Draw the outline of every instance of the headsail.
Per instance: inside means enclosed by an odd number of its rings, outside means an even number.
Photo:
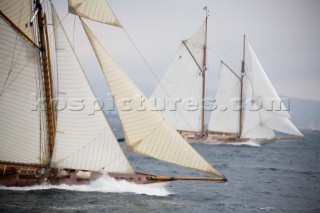
[[[106,80],[109,86],[112,95],[113,95],[122,125],[128,149],[134,152],[162,160],[208,173],[218,176],[222,175],[216,170],[179,135],[176,130],[167,124],[159,113],[154,111],[154,107],[147,100],[140,90],[136,86],[118,66],[98,41],[85,23],[81,20],[83,26],[88,37],[102,69]],[[139,111],[141,108],[141,101],[130,101],[130,98],[134,98],[136,97],[141,97],[141,100],[145,100],[144,111]],[[131,110],[124,110],[122,104],[125,102],[123,100],[129,101]]]
[[[30,25],[30,21],[31,21],[33,15],[32,12],[32,1],[28,0],[1,0],[0,3],[0,10],[23,32],[33,41],[34,41],[34,33],[33,29]]]
[[[208,131],[231,133],[239,133],[239,112],[237,108],[237,104],[240,98],[240,80],[238,76],[227,66],[222,62],[221,64],[220,71],[216,93],[215,100],[215,105],[218,107],[212,111],[208,126]]]
[[[255,112],[250,112],[246,111],[246,114],[249,113],[259,114],[259,125],[262,127],[281,132],[301,137],[303,137],[302,133],[295,127],[290,120],[290,116],[288,112],[282,102],[264,71],[261,65],[250,44],[248,44],[251,57],[252,65],[252,78],[250,82],[252,86],[252,95],[247,97],[251,98],[258,103],[255,105],[261,107],[261,109]],[[245,122],[248,122],[248,119],[245,119]]]
[[[247,87],[246,96],[247,98],[245,110],[245,116],[242,129],[241,138],[260,139],[272,139],[276,137],[275,132],[271,129],[263,126],[261,119],[261,114],[265,114],[269,113],[259,106],[261,106],[260,104],[253,101],[254,100],[252,95],[252,87],[250,82],[247,77],[245,78]]]
[[[150,99],[155,99],[159,101],[164,101],[164,108],[162,112],[165,119],[168,122],[177,129],[197,132],[201,131],[201,111],[202,87],[203,76],[202,78],[204,50],[203,50],[205,43],[205,21],[195,35],[188,39],[182,42],[177,54],[176,54],[163,77],[151,96]]]
[[[17,32],[13,29],[1,18],[0,19],[0,103],[0,136],[0,161],[4,161],[18,163],[46,165],[48,161],[47,133],[46,118],[43,109],[39,109],[37,105],[37,101],[44,97],[43,93],[42,78],[39,59],[39,52]],[[19,4],[23,1],[11,1]]]
[[[61,168],[68,168],[99,171],[112,172],[123,172],[130,173],[134,172],[131,166],[118,143],[102,111],[93,111],[99,109],[98,103],[95,103],[96,98],[79,63],[57,14],[52,6],[54,31],[56,40],[56,47],[58,78],[58,97],[62,104],[66,104],[66,108],[58,112],[56,139],[54,153],[51,166]],[[83,108],[71,110],[70,105],[72,101],[77,101],[72,103],[83,107]]]
[[[68,0],[68,3],[69,13],[76,15],[95,21],[115,26],[122,27],[119,21],[106,1],[107,0],[93,0],[95,1],[89,0]]]

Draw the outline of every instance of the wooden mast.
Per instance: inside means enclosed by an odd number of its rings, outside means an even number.
[[[51,65],[49,53],[49,48],[48,41],[46,41],[46,36],[45,15],[42,8],[41,2],[40,0],[36,0],[36,6],[38,10],[38,28],[40,48],[40,52],[41,52],[40,56],[42,67],[43,77],[45,90],[46,106],[47,117],[48,129],[49,141],[48,139],[49,151],[49,159],[48,164],[50,164],[52,156],[54,143],[55,129],[55,121],[53,97],[53,93],[51,71],[50,65]]]
[[[245,41],[246,37],[244,34],[243,45],[243,59],[241,65],[241,70],[240,87],[240,103],[239,120],[239,130],[238,139],[242,140],[241,139],[242,125],[243,106],[243,81],[245,70]]]
[[[201,118],[202,116],[201,123],[201,137],[203,138],[205,135],[205,116],[204,111],[205,93],[205,78],[206,68],[207,58],[206,60],[207,54],[206,48],[207,50],[207,27],[208,15],[208,11],[206,7],[205,11],[206,10],[205,28],[205,42],[203,50],[204,57],[203,58],[203,68],[202,75],[203,79],[202,84],[202,94],[201,107],[202,113]]]

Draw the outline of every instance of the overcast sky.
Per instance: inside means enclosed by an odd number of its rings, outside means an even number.
[[[194,34],[203,22],[205,17],[205,12],[202,8],[207,6],[209,10],[208,37],[208,84],[210,90],[215,90],[219,69],[219,61],[224,60],[238,73],[242,56],[242,37],[245,32],[268,76],[279,94],[287,96],[320,101],[320,1],[314,0],[194,0],[108,0],[110,5],[126,30],[150,65],[157,78],[161,78],[179,47],[182,39],[186,39]],[[86,21],[106,49],[112,54],[114,58],[140,88],[151,91],[144,91],[148,95],[158,82],[141,58],[122,29],[88,21]],[[70,13],[63,22],[71,42],[75,44],[75,49],[89,79],[99,95],[103,95],[106,87],[97,62],[79,21]],[[67,14],[67,1],[53,1],[61,19]],[[75,40],[73,41],[74,22],[75,26]]]

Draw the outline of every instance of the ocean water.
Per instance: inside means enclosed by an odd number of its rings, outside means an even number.
[[[114,180],[107,177],[102,178],[86,186],[38,186],[22,188],[10,188],[0,187],[0,212],[184,212],[308,212],[320,212],[320,133],[308,131],[304,131],[306,139],[297,141],[279,141],[260,146],[254,144],[246,145],[211,145],[197,144],[193,145],[205,158],[229,179],[227,183],[191,181],[172,182],[166,186],[142,186]],[[128,153],[129,158],[136,170],[161,175],[189,176],[204,175],[195,171],[172,165],[155,160]]]

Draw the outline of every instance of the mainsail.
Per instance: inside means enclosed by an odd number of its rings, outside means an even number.
[[[160,103],[158,108],[162,106],[162,101],[164,101],[164,109],[161,109],[165,120],[178,130],[183,130],[197,132],[201,132],[201,112],[202,90],[203,78],[202,74],[203,70],[203,64],[205,40],[206,28],[206,23],[205,21],[195,35],[188,39],[182,42],[177,53],[171,62],[167,70],[156,88],[150,98],[151,100],[154,99],[156,104]]]
[[[265,73],[261,65],[250,44],[249,45],[249,51],[251,56],[252,66],[252,76],[247,75],[247,81],[250,83],[247,83],[247,89],[248,91],[247,98],[251,98],[252,106],[257,109],[246,110],[246,116],[244,122],[244,127],[242,133],[242,138],[246,138],[250,137],[250,134],[254,134],[256,138],[264,138],[267,131],[270,139],[272,131],[273,130],[300,137],[303,137],[302,133],[298,130],[290,120],[290,116],[289,114]],[[254,117],[258,117],[254,120],[259,120],[257,125],[247,124],[252,121]],[[259,126],[258,130],[254,132],[252,128],[257,128]],[[258,131],[265,133],[263,134],[257,134]],[[260,128],[265,128],[262,132]]]
[[[45,165],[48,159],[47,132],[46,118],[43,109],[37,108],[37,101],[44,97],[43,93],[42,78],[40,67],[39,56],[38,50],[31,45],[20,33],[16,31],[1,17],[0,20],[0,85],[0,148],[0,161],[13,163]],[[26,1],[11,1],[16,3],[20,6],[21,3]],[[6,7],[1,4],[1,10]],[[22,17],[24,22],[27,17]],[[10,10],[15,11],[11,7]],[[9,15],[12,13],[6,13]],[[13,17],[18,19],[16,16]]]
[[[88,37],[102,69],[104,75],[114,99],[122,125],[128,149],[137,153],[180,165],[215,175],[220,177],[223,176],[206,161],[176,132],[176,130],[166,123],[159,112],[155,112],[155,108],[147,100],[143,94],[114,61],[105,49],[100,44],[83,20],[81,19],[82,24]],[[123,109],[123,102],[130,103],[130,109]],[[141,112],[141,100],[146,102],[145,103]],[[135,98],[141,99],[135,102]]]
[[[56,138],[53,158],[51,163],[52,167],[65,168],[111,172],[120,172],[133,173],[134,171],[131,166],[119,145],[103,113],[100,109],[90,85],[72,48],[64,29],[54,8],[52,6],[54,32],[56,44],[56,55],[58,78],[58,100],[60,105],[65,108],[58,112]],[[71,104],[80,106],[80,108],[74,109],[70,108]],[[69,102],[74,101],[74,103]]]
[[[239,94],[240,96],[240,79],[226,64],[222,62],[221,64],[220,71],[216,92],[215,101],[215,105],[218,107],[212,111],[208,126],[208,130],[214,132],[235,133],[239,133],[239,113],[238,104],[240,99]]]
[[[88,0],[68,0],[69,13],[83,17],[92,20],[110,25],[116,26],[118,27],[122,27],[119,21],[106,1],[107,0],[94,0],[96,1]]]

